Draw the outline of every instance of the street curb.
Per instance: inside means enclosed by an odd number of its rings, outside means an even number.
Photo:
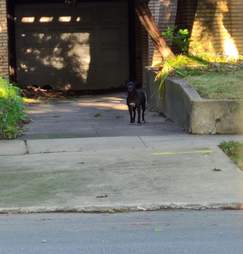
[[[33,140],[29,139],[23,140],[6,140],[0,141],[0,156],[10,156],[31,155],[38,154],[61,153],[65,153],[88,152],[86,151],[92,152],[106,149],[110,150],[119,149],[140,149],[145,147],[141,140],[139,136],[124,136],[122,137],[109,137],[109,139],[106,137],[75,138],[46,139],[39,139]]]
[[[199,204],[173,203],[166,203],[159,205],[142,205],[134,206],[130,205],[126,206],[87,206],[81,207],[83,206],[77,207],[37,207],[5,208],[0,208],[0,214],[24,214],[47,213],[114,213],[137,212],[153,211],[174,210],[191,210],[195,211],[210,210],[243,210],[243,202],[241,203],[221,203]]]
[[[180,144],[184,140],[193,140],[198,141],[205,138],[205,136],[201,136],[197,137],[192,135],[187,135],[173,136],[173,135],[168,137],[164,136],[137,136],[109,137],[110,142],[107,142],[107,137],[78,138],[48,139],[33,140],[29,139],[25,140],[0,140],[0,156],[12,156],[31,155],[40,154],[57,153],[61,153],[92,152],[99,150],[105,150],[101,145],[97,146],[97,142],[104,143],[106,145],[106,149],[127,149],[141,149],[150,148],[152,149],[159,143],[155,142],[154,144],[154,137],[156,137],[161,143],[171,141],[172,143],[175,137]],[[243,136],[229,135],[222,135],[220,139],[213,139],[211,135],[207,145],[205,146],[216,146],[223,141],[230,140],[243,141]],[[125,139],[129,139],[131,146],[129,144]],[[149,141],[149,138],[152,138],[152,141]],[[212,142],[210,141],[212,138]]]
[[[22,140],[0,140],[0,156],[16,156],[23,155],[27,154],[27,145],[26,141]]]

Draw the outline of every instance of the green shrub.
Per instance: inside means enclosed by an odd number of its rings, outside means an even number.
[[[18,137],[17,136],[21,131],[21,127],[22,123],[26,120],[26,115],[24,111],[24,106],[22,98],[20,94],[20,89],[15,86],[11,84],[5,79],[0,77],[0,138],[5,138],[10,139]]]
[[[190,41],[189,36],[189,30],[187,29],[177,29],[176,26],[171,26],[167,28],[162,34],[173,46],[175,50],[176,53],[180,53],[184,54],[188,52],[189,45]]]

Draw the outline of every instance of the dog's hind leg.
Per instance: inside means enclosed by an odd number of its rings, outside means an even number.
[[[145,124],[146,121],[145,120],[145,110],[142,110],[142,120]]]
[[[141,124],[141,109],[140,105],[137,107],[138,119],[137,123],[140,124]]]
[[[146,107],[144,102],[142,105],[142,120],[145,124],[145,113]]]
[[[144,116],[146,108],[146,104],[145,100],[144,100],[141,105],[142,109],[142,120],[145,124],[145,120]]]

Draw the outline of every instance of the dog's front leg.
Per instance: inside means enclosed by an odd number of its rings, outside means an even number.
[[[133,107],[133,123],[135,123],[136,115],[136,109],[137,108]]]
[[[133,123],[134,122],[133,117],[133,109],[130,105],[128,106],[130,117],[130,123]]]

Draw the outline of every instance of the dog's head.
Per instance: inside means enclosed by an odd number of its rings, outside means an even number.
[[[133,81],[129,81],[127,84],[127,90],[129,94],[131,94],[135,92],[136,90],[136,85]]]

